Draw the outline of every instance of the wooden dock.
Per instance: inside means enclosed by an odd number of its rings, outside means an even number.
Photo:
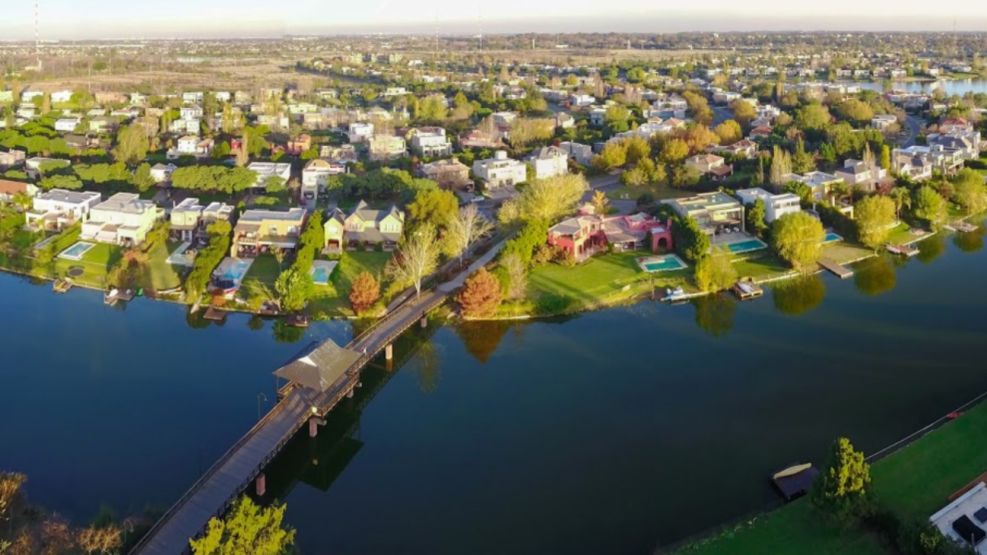
[[[919,254],[919,249],[912,245],[896,245],[888,244],[886,247],[887,251],[893,254],[904,256],[910,258],[915,256]]]
[[[841,279],[845,279],[851,277],[855,273],[851,269],[828,258],[823,258],[818,261],[819,265],[823,268],[829,271]]]
[[[763,288],[754,282],[752,278],[747,277],[740,280],[733,286],[732,291],[740,301],[751,300],[762,297],[764,293]]]
[[[315,430],[322,418],[360,386],[360,371],[382,350],[390,360],[392,344],[404,331],[424,320],[425,315],[445,302],[448,297],[461,287],[466,277],[491,261],[505,244],[506,240],[499,242],[466,269],[451,280],[421,294],[420,298],[410,298],[392,311],[374,326],[350,342],[344,349],[353,359],[322,392],[297,384],[291,384],[279,390],[279,402],[223,455],[158,521],[132,550],[132,554],[172,555],[187,552],[190,538],[197,537],[205,528],[210,518],[222,516],[239,495],[248,488],[269,463],[306,423]]]

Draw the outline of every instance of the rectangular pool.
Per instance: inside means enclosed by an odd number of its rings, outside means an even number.
[[[751,239],[741,240],[727,244],[727,248],[734,254],[739,254],[761,250],[767,248],[768,245],[762,240],[755,238],[749,238]]]
[[[253,259],[238,259],[227,257],[222,261],[213,274],[215,282],[225,288],[238,288],[253,262]]]
[[[79,241],[74,244],[60,253],[57,257],[64,259],[76,261],[81,260],[84,255],[96,245],[93,243]]]
[[[654,273],[684,269],[687,267],[686,263],[680,259],[677,255],[672,254],[668,255],[644,257],[637,260],[637,262],[642,271],[649,273]]]

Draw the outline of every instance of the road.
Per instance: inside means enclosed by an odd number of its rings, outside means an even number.
[[[905,123],[902,130],[903,135],[901,142],[900,141],[901,146],[906,148],[914,145],[917,137],[926,124],[925,120],[921,117],[909,114],[906,117]]]

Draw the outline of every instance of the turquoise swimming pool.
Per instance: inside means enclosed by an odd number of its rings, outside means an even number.
[[[761,250],[767,248],[767,244],[759,239],[753,238],[727,244],[727,248],[734,254],[739,254]]]
[[[78,261],[90,250],[95,246],[93,243],[83,242],[77,242],[59,254],[59,258]]]
[[[333,261],[317,260],[313,262],[310,274],[315,285],[328,285],[331,277],[338,263],[339,262]]]
[[[644,271],[650,273],[678,270],[688,267],[682,260],[675,255],[666,255],[664,256],[656,256],[638,259],[639,267]]]
[[[827,231],[823,242],[824,244],[842,241],[844,239],[840,235],[832,231]]]

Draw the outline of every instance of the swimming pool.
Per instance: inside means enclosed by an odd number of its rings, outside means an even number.
[[[841,241],[843,240],[842,236],[832,231],[827,231],[823,243],[826,244]]]
[[[330,279],[338,263],[339,262],[333,261],[317,260],[313,262],[310,274],[315,285],[328,285]]]
[[[639,266],[644,272],[653,273],[678,270],[688,267],[677,255],[665,255],[663,256],[656,256],[641,258],[637,261]]]
[[[84,242],[79,241],[74,244],[60,253],[59,258],[70,260],[78,261],[90,250],[96,245],[92,243]]]
[[[759,239],[753,238],[727,244],[727,248],[734,254],[739,254],[761,250],[767,248],[767,244]]]
[[[228,257],[221,262],[214,274],[218,281],[230,282],[238,287],[243,278],[247,273],[253,261],[252,259],[236,259]]]

